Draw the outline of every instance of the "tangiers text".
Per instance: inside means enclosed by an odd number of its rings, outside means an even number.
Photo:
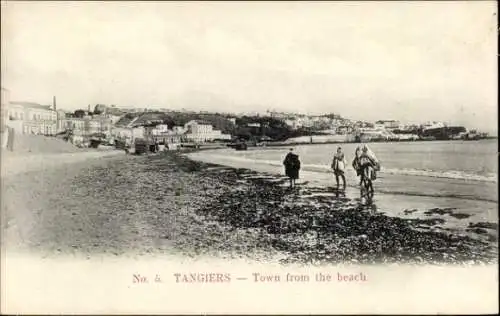
[[[222,283],[226,282],[226,283],[231,281],[231,275],[227,273],[186,273],[188,274],[182,273],[174,273],[174,278],[175,276],[176,283]]]

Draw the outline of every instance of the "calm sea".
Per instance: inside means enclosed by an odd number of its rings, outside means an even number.
[[[497,183],[498,179],[497,140],[483,140],[479,141],[450,141],[414,142],[372,143],[368,144],[381,163],[380,178],[377,182],[378,190],[387,193],[410,194],[417,195],[466,198],[471,200],[498,201]],[[333,156],[338,146],[342,147],[348,161],[347,179],[351,183],[355,183],[355,173],[351,166],[355,150],[359,144],[314,144],[294,146],[294,150],[300,157],[302,164],[302,170],[321,173],[330,172],[329,168]],[[224,156],[250,165],[255,164],[265,164],[275,166],[280,166],[289,148],[267,148],[244,151],[224,150]]]
[[[409,142],[387,143],[372,143],[368,144],[382,164],[382,173],[415,175],[492,182],[496,182],[498,166],[497,155],[497,140],[485,140],[483,141],[472,141],[462,142],[458,141],[442,142]],[[357,144],[345,144],[337,145],[333,144],[321,145],[309,145],[295,146],[294,150],[300,156],[304,170],[311,170],[328,168],[336,149],[341,146],[349,163],[352,161]],[[288,149],[281,149],[272,148],[264,150],[235,151],[233,155],[252,160],[273,163],[281,162]]]

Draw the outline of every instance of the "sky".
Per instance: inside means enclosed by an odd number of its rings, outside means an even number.
[[[244,112],[274,110],[313,114],[336,113],[348,118],[364,120],[393,119],[408,123],[438,120],[497,133],[497,9],[495,1],[448,2],[232,2],[21,2],[2,2],[2,87],[9,89],[12,100],[50,104],[55,94],[59,108],[73,110],[97,104],[114,104],[120,107],[141,107],[233,112]]]

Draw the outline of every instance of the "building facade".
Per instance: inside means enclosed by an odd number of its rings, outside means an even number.
[[[55,135],[57,132],[57,112],[51,108],[51,106],[28,102],[10,102],[7,109],[8,121],[14,121],[12,125],[17,127],[17,133],[30,134]]]
[[[375,121],[375,126],[379,126],[386,129],[396,129],[400,128],[400,122],[395,120],[380,120],[376,122]]]
[[[214,130],[212,125],[208,122],[193,120],[187,123],[186,123],[184,127],[186,131],[185,134],[185,140],[192,142],[204,142],[218,140],[230,140],[232,135],[226,134],[222,134],[221,130]]]

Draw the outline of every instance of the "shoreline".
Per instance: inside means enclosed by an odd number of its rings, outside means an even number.
[[[200,258],[242,259],[265,263],[318,265],[351,263],[358,264],[489,264],[497,262],[497,249],[495,245],[498,229],[493,223],[478,224],[470,229],[488,230],[486,240],[475,239],[442,226],[442,221],[432,216],[424,218],[407,218],[391,217],[374,207],[363,207],[354,199],[342,197],[334,198],[328,188],[299,186],[296,190],[287,190],[286,178],[243,168],[226,167],[219,164],[194,161],[181,152],[166,152],[145,156],[124,155],[115,159],[100,159],[81,161],[58,168],[40,170],[5,179],[8,184],[2,207],[6,217],[7,245],[9,249],[48,257],[74,255],[90,258],[104,255],[120,257],[139,256],[151,257],[169,254],[177,257]],[[447,217],[450,210],[439,208],[434,213],[444,212]]]
[[[375,182],[375,199],[372,206],[385,215],[405,219],[431,219],[441,223],[432,229],[443,231],[452,231],[482,240],[487,239],[491,241],[493,239],[498,240],[498,231],[473,230],[470,226],[479,223],[490,223],[498,226],[497,201],[488,201],[469,200],[465,197],[438,196],[407,193],[396,193],[378,188]],[[254,164],[250,165],[244,161],[237,161],[218,155],[211,156],[206,154],[188,153],[187,157],[196,161],[211,164],[215,164],[237,169],[243,168],[272,177],[285,179],[281,165]],[[332,173],[319,173],[308,171],[301,171],[301,178],[298,183],[301,187],[322,191],[333,200],[337,198],[334,193],[333,186],[335,182]],[[359,188],[355,178],[351,178],[346,174],[348,185],[345,192],[346,197],[361,206]],[[404,186],[407,181],[412,181],[413,176],[398,176],[399,185]],[[493,210],[484,213],[483,206]]]
[[[269,203],[273,206],[268,212],[273,212],[275,207],[288,209],[296,207],[300,209],[299,214],[310,212],[310,216],[315,217],[318,213],[327,216],[336,216],[341,222],[343,217],[359,216],[363,218],[360,222],[367,221],[362,225],[373,220],[382,218],[390,222],[397,223],[396,226],[409,224],[406,228],[413,232],[418,231],[424,234],[430,234],[436,236],[446,236],[452,239],[456,238],[476,242],[483,244],[496,245],[498,240],[498,224],[490,223],[476,223],[470,226],[474,228],[485,229],[482,227],[490,227],[494,231],[488,236],[487,241],[481,238],[472,238],[470,234],[464,234],[448,228],[442,228],[443,220],[438,218],[432,217],[423,218],[417,217],[402,218],[385,214],[373,206],[360,205],[356,199],[334,196],[329,188],[320,188],[312,186],[304,186],[294,190],[288,190],[285,177],[243,168],[223,166],[218,163],[195,161],[200,164],[201,168],[221,168],[229,173],[234,172],[238,174],[239,181],[249,181],[264,188],[261,192],[264,204],[267,197],[271,196]],[[228,221],[224,217],[230,212],[235,211],[225,206],[225,211],[220,210],[221,206],[217,205],[215,213],[219,220]],[[434,208],[425,212],[429,214],[447,214],[453,217],[453,211],[445,208]],[[261,206],[257,205],[256,214],[252,215],[252,208],[248,209],[244,214],[238,213],[239,217],[243,215],[251,217],[259,215]],[[225,199],[235,199],[235,204],[240,205],[238,194],[241,194],[241,189],[237,189],[236,196],[225,196]],[[357,226],[352,227],[346,233],[347,235],[359,233],[364,230]],[[229,219],[231,226],[238,226],[241,218]],[[415,263],[421,260],[407,257],[403,259]],[[319,227],[315,220],[323,220],[319,218],[313,219],[311,225]],[[294,229],[289,226],[284,229],[285,233]],[[284,199],[279,195],[291,198],[292,201]],[[279,220],[279,215],[275,215],[274,220]],[[283,234],[283,230],[272,228]],[[276,200],[281,202],[285,201],[284,205],[276,202]],[[333,214],[328,214],[331,206]],[[408,210],[409,215],[416,210]],[[361,234],[362,238],[367,238],[365,234]],[[329,234],[328,230],[320,233]],[[350,258],[356,262],[360,259]],[[386,230],[382,225],[379,229]],[[318,234],[315,241],[318,242]],[[272,213],[267,215],[273,217]]]
[[[336,141],[314,142],[291,142],[287,143],[286,141],[277,142],[267,142],[264,147],[283,147],[290,146],[315,145],[330,144],[328,145],[335,144],[360,144],[364,143],[368,144],[379,143],[403,143],[426,142],[456,142],[460,141],[465,142],[472,142],[485,141],[491,140],[498,139],[498,137],[491,137],[477,140],[449,139],[447,140],[428,140],[424,139],[414,140],[405,140],[383,141],[370,141],[366,142],[346,141]],[[250,146],[253,147],[261,147],[259,146]]]

